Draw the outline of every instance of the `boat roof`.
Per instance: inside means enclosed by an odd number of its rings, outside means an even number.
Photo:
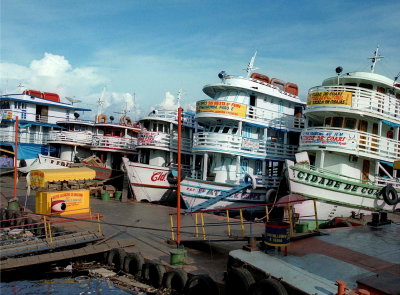
[[[0,95],[0,101],[16,101],[28,103],[35,104],[39,105],[54,106],[62,108],[67,109],[78,111],[91,111],[91,109],[81,108],[74,106],[75,105],[60,102],[56,102],[37,97],[32,96],[23,94],[6,94],[4,95]]]
[[[395,81],[394,80],[380,74],[369,72],[350,72],[339,76],[339,80],[343,83],[343,79],[356,82],[366,82],[374,84],[381,84],[387,87],[397,88],[400,92],[400,87],[394,86],[395,85]],[[333,85],[337,85],[338,77],[336,76],[337,77],[333,77],[325,79],[322,84],[324,86]]]

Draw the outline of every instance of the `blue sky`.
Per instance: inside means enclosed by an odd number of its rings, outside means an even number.
[[[216,75],[223,69],[229,74],[245,75],[244,69],[254,52],[258,51],[255,65],[260,68],[257,72],[299,84],[301,98],[305,99],[308,88],[317,85],[324,79],[334,74],[334,69],[340,65],[346,71],[369,70],[369,58],[378,44],[384,59],[377,64],[376,72],[392,78],[400,71],[400,1],[320,1],[264,1],[246,0],[191,1],[175,0],[153,1],[55,0],[51,1],[1,0],[1,6],[0,92],[14,92],[20,82],[28,88],[57,93],[82,100],[79,106],[97,109],[96,101],[100,96],[104,87],[105,113],[121,111],[127,101],[130,109],[133,103],[132,93],[136,94],[137,113],[130,115],[137,117],[146,113],[157,104],[167,106],[175,105],[174,98],[180,88],[184,93],[182,104],[188,110],[196,101],[207,97],[201,90],[204,85],[220,81]]]

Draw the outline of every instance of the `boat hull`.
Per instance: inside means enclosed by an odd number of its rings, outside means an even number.
[[[235,185],[231,185],[209,181],[197,180],[199,179],[186,178],[181,183],[181,195],[186,205],[188,210],[212,198],[214,198],[220,194],[229,190],[235,187]],[[217,209],[230,208],[243,207],[266,203],[266,193],[264,189],[258,189],[254,190],[246,189],[244,191],[238,192],[227,198],[219,201],[203,209],[211,210],[212,209]]]
[[[171,197],[171,191],[176,187],[170,184],[167,180],[167,176],[171,169],[167,167],[160,167],[139,163],[130,162],[127,158],[123,158],[123,160],[129,179],[133,192],[137,201],[154,202],[158,202],[163,201]]]
[[[288,166],[287,175],[291,194],[299,194],[307,197],[316,199],[318,220],[328,220],[337,217],[346,217],[350,216],[352,211],[357,213],[371,213],[371,211],[385,211],[392,212],[400,207],[399,203],[395,205],[388,205],[384,200],[380,193],[382,187],[377,186],[360,182],[354,179],[346,179],[320,172],[310,169],[305,166]],[[309,202],[302,202],[304,203],[294,205],[296,212],[300,214],[300,219],[314,219],[314,206]]]

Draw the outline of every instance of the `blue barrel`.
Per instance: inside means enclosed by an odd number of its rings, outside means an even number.
[[[289,244],[290,240],[290,224],[285,222],[276,222],[270,221],[272,222],[266,222],[266,229],[264,243],[270,246],[286,246]]]

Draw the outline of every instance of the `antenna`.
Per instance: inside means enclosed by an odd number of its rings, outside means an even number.
[[[379,45],[378,45],[374,53],[374,56],[369,58],[369,60],[370,58],[372,62],[371,69],[371,73],[374,73],[376,62],[377,62],[385,57],[383,56],[378,55],[379,47]]]
[[[75,96],[71,97],[73,98],[69,97],[65,97],[67,100],[71,102],[71,105],[74,105],[74,103],[79,103],[83,101],[76,99],[75,100]]]
[[[26,87],[20,83],[19,84],[17,87],[19,89],[20,93],[23,93],[23,89]],[[7,82],[8,84],[8,79]]]
[[[249,63],[246,69],[244,69],[247,73],[247,77],[249,78],[252,72],[260,68],[254,67],[254,62],[256,57],[257,51],[255,51],[255,53],[249,62]]]
[[[102,107],[103,107],[105,101],[102,100],[105,92],[106,87],[103,87],[102,93],[100,98],[97,101],[98,105],[98,109],[97,116],[99,116],[100,115],[102,111]]]
[[[125,102],[125,108],[120,112],[115,112],[113,113],[121,114],[124,116],[122,117],[126,117],[127,114],[130,113],[131,110],[128,109],[128,102]]]

